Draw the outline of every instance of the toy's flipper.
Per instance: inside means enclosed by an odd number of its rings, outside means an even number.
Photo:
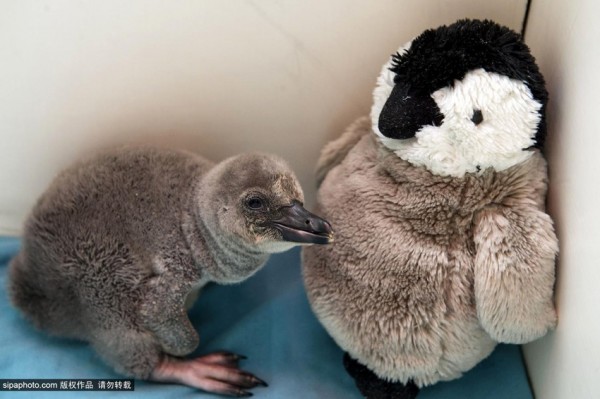
[[[363,136],[372,132],[371,127],[371,119],[365,116],[358,119],[349,126],[340,137],[335,140],[330,142],[322,149],[320,157],[318,161],[316,170],[317,184],[319,187],[322,182],[329,171],[334,167],[342,162],[348,153],[360,140]]]
[[[358,388],[364,397],[368,399],[415,399],[420,389],[410,380],[406,385],[399,382],[394,383],[383,380],[365,366],[349,356],[349,354],[345,352],[343,362],[347,372],[353,377]]]
[[[553,290],[555,278],[555,257],[558,251],[558,245],[550,216],[533,206],[515,206],[510,208],[499,206],[485,209],[478,214],[475,220],[474,239],[477,251],[474,269],[474,284],[477,313],[482,326],[493,339],[499,342],[519,344],[531,341],[542,336],[556,324],[556,316],[553,305]]]

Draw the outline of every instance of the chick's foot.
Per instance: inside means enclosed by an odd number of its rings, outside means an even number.
[[[217,352],[192,359],[180,359],[165,355],[152,373],[151,380],[159,382],[168,382],[182,384],[209,392],[236,397],[248,397],[253,395],[247,390],[260,386],[268,386],[265,382],[252,374],[238,368],[238,362],[246,357],[228,352]]]

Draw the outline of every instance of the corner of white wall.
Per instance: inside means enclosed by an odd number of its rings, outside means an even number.
[[[560,251],[557,268],[556,302],[559,318],[557,329],[543,338],[524,347],[524,353],[530,378],[536,397],[543,399],[600,398],[600,266],[598,262],[600,245],[600,138],[598,125],[600,82],[600,26],[598,19],[600,4],[593,0],[533,0],[525,37],[545,76],[550,97],[548,112],[549,131],[546,150],[550,171],[550,185],[547,208],[554,219],[560,243]]]

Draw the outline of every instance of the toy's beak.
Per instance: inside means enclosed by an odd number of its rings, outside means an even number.
[[[282,235],[283,240],[291,242],[310,244],[331,244],[334,240],[333,235],[333,231],[329,222],[309,212],[299,202],[294,201],[292,205],[280,208],[280,218],[271,222],[274,227],[279,230]]]
[[[414,137],[419,130],[428,125],[435,126],[439,126],[442,124],[444,117],[433,98],[428,94],[413,93],[408,85],[398,82],[394,87],[379,116],[378,127],[381,133],[386,137],[397,139],[408,139]]]

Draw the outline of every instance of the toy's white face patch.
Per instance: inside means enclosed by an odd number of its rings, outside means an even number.
[[[415,165],[423,166],[435,174],[462,177],[466,173],[479,173],[490,167],[498,171],[506,169],[527,159],[533,152],[526,149],[535,143],[534,138],[540,118],[539,111],[542,105],[534,100],[529,88],[522,82],[480,69],[471,71],[460,81],[456,81],[452,87],[445,87],[431,94],[444,117],[442,126],[425,126],[418,131],[414,138],[402,140],[385,137],[378,129],[379,115],[394,86],[394,73],[389,71],[390,61],[383,68],[374,93],[374,104],[371,111],[372,126],[380,141],[387,147],[391,149],[401,158]],[[477,124],[472,120],[475,110],[480,110],[483,119]]]

